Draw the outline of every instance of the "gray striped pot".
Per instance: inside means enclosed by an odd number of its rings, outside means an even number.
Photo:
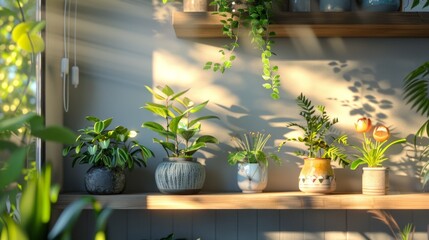
[[[156,184],[158,188],[161,193],[170,194],[195,194],[201,191],[204,184],[205,178],[205,168],[201,163],[197,162],[195,158],[165,158],[157,167],[155,172],[155,176]]]

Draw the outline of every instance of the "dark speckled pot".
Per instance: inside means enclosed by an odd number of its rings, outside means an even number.
[[[93,166],[86,172],[85,179],[85,187],[88,193],[93,194],[118,194],[123,192],[125,188],[125,175],[123,170],[114,169],[114,170],[104,167]]]

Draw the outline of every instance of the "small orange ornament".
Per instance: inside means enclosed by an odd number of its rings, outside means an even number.
[[[379,125],[375,127],[373,133],[373,138],[378,142],[383,142],[390,138],[390,132],[388,128],[386,126],[382,125]]]
[[[358,133],[368,132],[371,128],[372,126],[370,118],[363,117],[359,119],[358,119],[356,123],[355,124],[355,128]]]

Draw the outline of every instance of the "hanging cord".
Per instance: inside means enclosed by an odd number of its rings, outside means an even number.
[[[77,62],[76,49],[76,33],[77,17],[77,8],[78,0],[75,0],[74,18],[74,66],[77,66]]]
[[[69,13],[67,10],[67,0],[64,0],[64,57],[61,61],[61,72],[63,79],[63,103],[64,111],[67,112],[69,111],[69,84],[68,69],[69,65],[68,56],[68,40],[69,42],[68,35],[69,31],[68,33],[67,17]]]
[[[78,3],[77,0],[75,0],[74,4],[74,26],[73,24],[74,30],[74,35],[73,33],[74,39],[74,44],[73,42],[74,47],[73,52],[74,50],[74,65],[72,66],[71,77],[71,83],[76,89],[79,83],[79,68],[77,65],[77,50],[76,43],[77,35],[76,37],[77,21],[77,7]]]

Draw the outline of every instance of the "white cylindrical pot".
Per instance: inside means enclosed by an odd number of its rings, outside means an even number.
[[[243,193],[260,193],[266,188],[268,179],[267,168],[266,166],[261,164],[255,163],[238,163],[237,183],[239,187]]]
[[[186,12],[206,12],[207,10],[208,5],[207,0],[183,0],[183,11]]]
[[[389,187],[388,172],[388,168],[384,167],[364,167],[363,169],[362,182],[362,194],[367,195],[383,195],[387,194]]]

